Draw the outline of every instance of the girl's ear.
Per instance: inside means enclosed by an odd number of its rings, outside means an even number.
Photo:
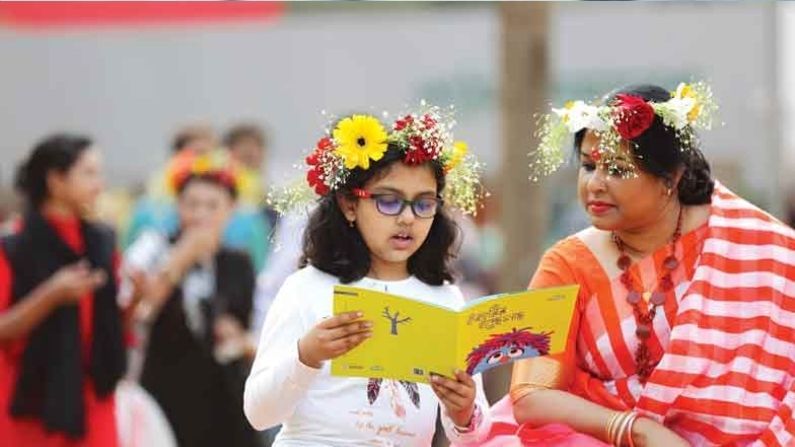
[[[357,201],[341,193],[336,193],[336,201],[341,211],[345,217],[349,222],[354,222],[356,218],[355,209],[356,211]]]

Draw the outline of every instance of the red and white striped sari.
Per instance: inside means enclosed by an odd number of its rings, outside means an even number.
[[[795,405],[795,232],[718,184],[715,192],[706,235],[692,280],[681,298],[665,354],[640,395],[636,409],[661,421],[696,445],[712,445],[795,446],[795,421],[792,416]]]
[[[682,236],[675,248],[681,266],[671,274],[675,286],[655,319],[649,347],[653,359],[662,359],[644,386],[637,379],[634,354],[637,344],[636,325],[631,306],[625,302],[626,290],[618,277],[609,278],[589,248],[575,235],[562,241],[545,254],[530,287],[577,283],[581,285],[576,328],[572,333],[572,354],[560,370],[562,388],[596,403],[617,410],[635,410],[666,425],[696,446],[795,446],[795,262],[795,232],[719,184],[713,195],[710,215],[707,224]],[[668,254],[668,246],[631,266],[630,273],[648,290],[653,290],[663,272],[662,262]],[[515,375],[538,359],[529,359],[515,368],[514,383],[527,380]],[[485,445],[515,445],[494,441]]]

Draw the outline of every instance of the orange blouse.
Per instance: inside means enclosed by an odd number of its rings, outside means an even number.
[[[652,335],[648,344],[653,363],[659,361],[645,385],[636,378],[634,353],[638,343],[633,309],[626,301],[627,292],[618,275],[610,279],[589,247],[576,235],[563,240],[547,252],[530,284],[532,288],[575,283],[581,286],[570,342],[566,357],[529,359],[515,363],[512,390],[515,399],[530,387],[542,386],[562,389],[614,410],[635,410],[666,425],[694,445],[795,446],[795,232],[717,183],[707,224],[682,236],[674,248],[681,265],[671,274],[675,286],[654,319]],[[662,264],[670,249],[668,245],[630,267],[635,284],[642,284],[645,291],[656,290],[659,277],[664,273]]]

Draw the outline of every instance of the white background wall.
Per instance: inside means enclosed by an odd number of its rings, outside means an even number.
[[[265,122],[272,134],[270,178],[281,183],[291,174],[290,165],[315,142],[325,122],[320,110],[343,113],[355,110],[398,111],[423,97],[441,103],[455,102],[459,109],[459,134],[489,164],[492,174],[499,170],[497,88],[499,64],[499,17],[493,4],[395,6],[380,4],[290,6],[285,16],[275,22],[186,28],[100,29],[49,32],[0,29],[0,181],[8,184],[13,166],[41,135],[60,128],[92,133],[105,149],[110,182],[122,186],[142,180],[164,159],[171,134],[182,123],[196,119],[211,121],[219,129],[241,118]],[[795,140],[788,130],[795,101],[793,52],[795,9],[791,4],[683,2],[568,2],[554,6],[552,33],[553,98],[590,97],[627,82],[654,81],[672,88],[680,78],[709,78],[721,105],[723,126],[704,136],[706,155],[727,172],[737,172],[724,180],[769,206],[773,204],[795,161],[792,149],[780,154],[776,149],[779,142],[791,149]],[[777,85],[785,95],[777,114]],[[772,25],[778,19],[778,38]]]

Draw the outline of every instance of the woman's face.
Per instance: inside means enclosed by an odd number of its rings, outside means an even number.
[[[97,200],[104,188],[104,181],[102,173],[102,161],[100,151],[93,147],[89,147],[80,154],[75,162],[68,170],[63,173],[52,171],[48,174],[48,189],[50,198],[55,200],[71,209],[75,214],[82,215],[90,214],[95,208]]]
[[[221,231],[224,227],[234,208],[234,201],[228,189],[223,186],[212,181],[193,179],[183,188],[178,198],[177,208],[182,229],[197,228],[207,228]]]
[[[634,166],[628,144],[622,143],[620,154],[611,160],[602,159],[593,152],[599,145],[599,139],[593,132],[587,131],[581,144],[579,157],[580,163],[578,178],[578,196],[594,227],[608,231],[634,230],[650,225],[662,218],[670,198],[665,181]]]
[[[362,236],[371,254],[372,265],[377,272],[379,266],[386,266],[404,268],[409,258],[422,246],[430,231],[434,218],[422,218],[415,215],[410,205],[406,205],[399,215],[386,215],[378,210],[376,197],[350,202],[346,200],[343,205],[343,212],[349,221],[354,220],[355,224]],[[363,189],[379,198],[385,206],[396,206],[398,200],[420,200],[416,206],[428,210],[437,195],[437,183],[431,166],[427,164],[419,166],[409,166],[398,161],[389,167],[386,174],[368,182]]]

